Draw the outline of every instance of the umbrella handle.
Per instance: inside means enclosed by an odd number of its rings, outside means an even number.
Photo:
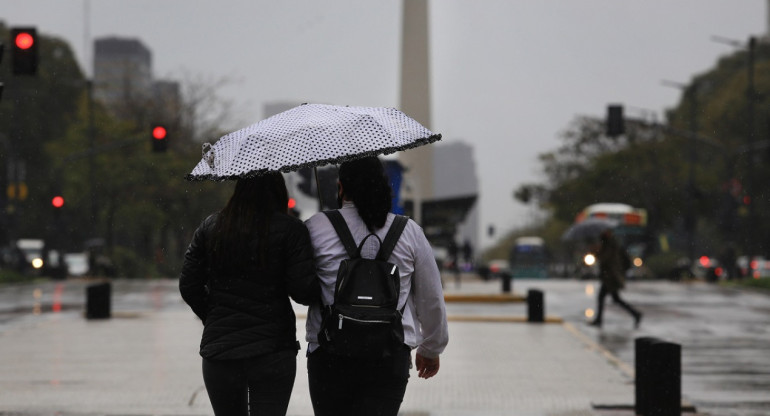
[[[323,210],[323,201],[321,189],[319,176],[318,173],[317,166],[313,167],[316,184],[316,185],[318,200],[318,210],[321,211]]]

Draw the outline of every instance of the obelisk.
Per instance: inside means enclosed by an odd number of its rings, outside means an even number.
[[[403,0],[402,36],[400,86],[400,110],[424,125],[427,129],[431,129],[429,38],[428,13],[428,0]],[[421,202],[433,198],[433,145],[427,145],[399,153],[399,161],[404,165],[406,182],[405,197],[414,203],[413,217],[420,223],[421,219]]]

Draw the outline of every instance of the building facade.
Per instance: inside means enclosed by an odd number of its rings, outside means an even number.
[[[152,97],[153,89],[152,64],[152,55],[149,49],[139,40],[113,37],[95,39],[94,50],[94,66],[93,70],[94,98],[112,110],[117,112],[129,103],[143,103]]]

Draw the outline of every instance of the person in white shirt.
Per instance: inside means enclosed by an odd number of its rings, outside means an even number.
[[[384,359],[371,360],[338,356],[326,351],[318,344],[317,335],[321,326],[323,306],[332,304],[336,279],[340,262],[349,256],[326,214],[318,213],[306,221],[314,251],[317,273],[321,283],[321,296],[323,304],[310,305],[306,325],[306,339],[308,343],[308,373],[311,398],[316,416],[375,415],[396,416],[405,392],[411,366],[411,350],[416,348],[415,361],[418,376],[427,379],[437,374],[440,365],[439,356],[448,344],[448,328],[440,275],[431,247],[419,225],[409,220],[388,261],[396,264],[401,274],[401,287],[398,309],[405,307],[402,320],[404,331],[404,347],[400,352]],[[390,212],[392,191],[381,162],[374,156],[340,164],[338,194],[339,209],[357,245],[371,232],[384,239],[395,216]],[[374,258],[380,246],[373,237],[364,243],[361,256],[365,258]]]

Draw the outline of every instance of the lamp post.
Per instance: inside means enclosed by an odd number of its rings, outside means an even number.
[[[695,257],[695,240],[697,224],[697,215],[695,211],[695,199],[697,194],[695,183],[695,168],[697,161],[697,152],[696,137],[698,128],[697,121],[697,93],[698,85],[695,81],[689,88],[686,84],[665,80],[661,83],[666,86],[677,88],[683,91],[689,104],[689,129],[691,134],[688,140],[688,160],[689,164],[688,175],[688,182],[686,196],[686,210],[685,229],[687,235],[688,259],[692,262]]]

